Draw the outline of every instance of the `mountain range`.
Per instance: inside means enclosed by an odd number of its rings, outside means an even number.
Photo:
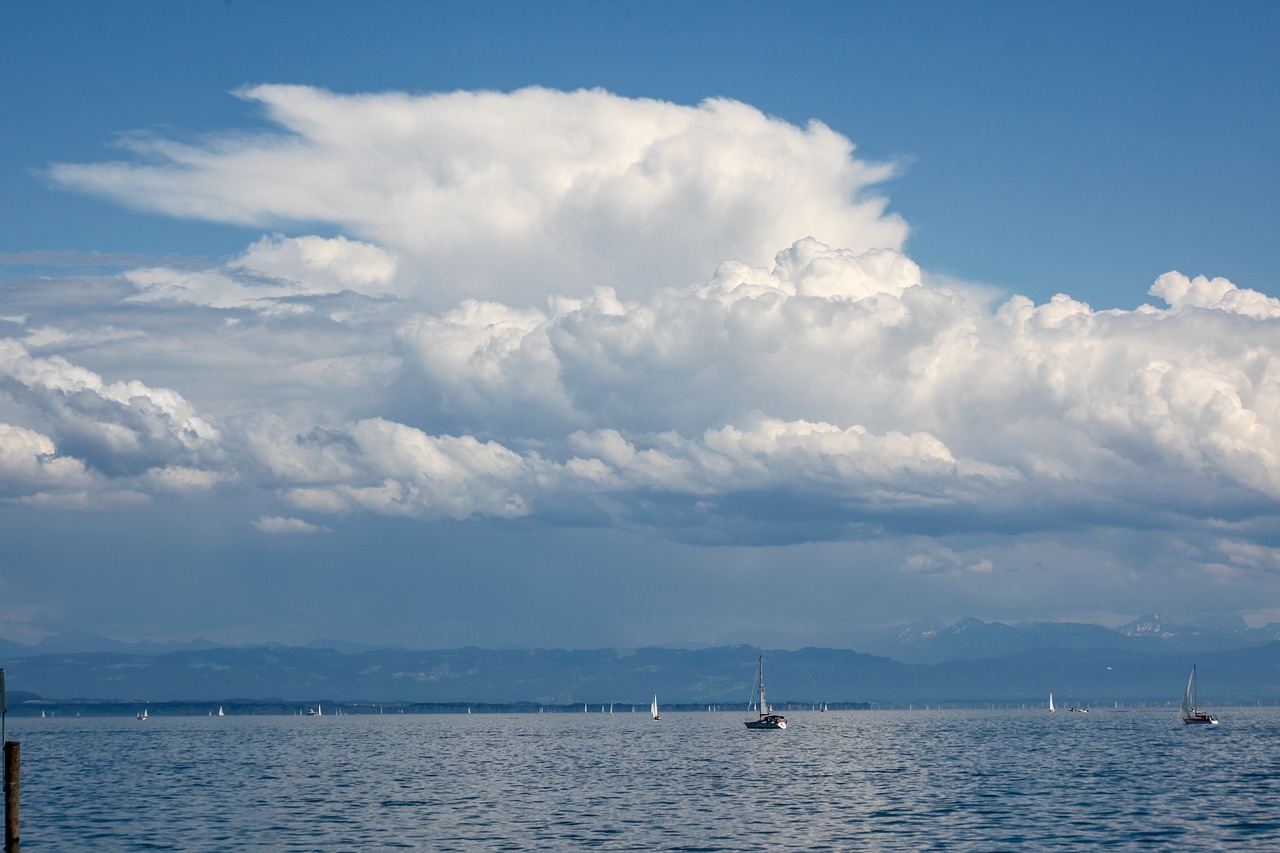
[[[913,703],[1040,703],[1053,691],[1060,704],[1176,703],[1192,663],[1199,663],[1202,696],[1218,704],[1280,701],[1280,646],[1275,626],[1253,630],[1241,623],[1198,624],[1152,615],[1116,629],[1068,623],[1000,624],[966,618],[943,628],[904,627],[867,642],[868,651],[822,648],[768,651],[741,645],[693,650],[660,648],[572,650],[540,649],[504,650],[469,648],[423,651],[345,645],[343,649],[275,646],[228,647],[202,641],[176,646],[120,644],[83,635],[28,646],[0,640],[0,665],[6,669],[11,712],[15,705],[37,708],[44,699],[143,702],[236,700],[449,703],[644,703],[656,692],[668,703],[747,704],[758,656],[765,655],[769,696],[776,704],[847,703],[902,705]]]
[[[1143,616],[1117,628],[1081,623],[1059,622],[1033,622],[1010,625],[965,618],[947,626],[918,623],[893,629],[868,638],[860,644],[860,651],[909,663],[930,664],[953,660],[978,660],[1046,648],[1077,650],[1114,649],[1152,653],[1226,651],[1280,641],[1280,623],[1272,623],[1260,628],[1251,628],[1239,617],[1196,621],[1156,614]]]

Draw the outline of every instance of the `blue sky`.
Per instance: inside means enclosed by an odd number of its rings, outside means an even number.
[[[341,640],[412,645],[855,644],[862,632],[917,619],[1072,619],[1116,623],[1151,610],[1279,621],[1280,373],[1280,290],[1274,275],[1279,12],[1266,3],[127,3],[6,3],[0,20],[0,398],[0,636],[28,639],[75,628],[127,639]]]

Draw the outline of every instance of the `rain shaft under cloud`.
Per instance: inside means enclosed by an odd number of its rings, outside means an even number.
[[[27,282],[0,305],[0,497],[24,505],[120,508],[134,514],[173,491],[267,508],[242,521],[260,534],[338,534],[354,515],[446,522],[613,526],[656,538],[715,545],[874,542],[881,564],[909,576],[994,576],[1030,561],[1066,578],[1081,532],[1140,530],[1175,546],[1191,578],[1232,588],[1240,609],[1277,607],[1256,595],[1280,566],[1275,540],[1280,481],[1280,301],[1218,279],[1167,272],[1149,288],[1158,304],[1100,312],[1063,294],[1044,304],[932,279],[905,254],[906,228],[874,190],[893,170],[856,159],[851,142],[816,122],[800,129],[727,99],[687,107],[590,91],[345,96],[298,86],[261,86],[243,91],[280,129],[186,143],[133,140],[127,162],[50,167],[57,184],[173,216],[264,226],[269,233],[223,264],[193,268],[153,263],[99,279],[75,274]],[[1024,604],[1031,591],[1012,582],[981,587],[995,611]]]

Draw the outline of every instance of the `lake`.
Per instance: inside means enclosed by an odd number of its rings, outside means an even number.
[[[167,717],[9,719],[8,737],[22,743],[21,823],[23,850],[553,850],[995,850],[1103,847],[1120,850],[1280,850],[1280,708],[1223,708],[1219,727],[1182,725],[1175,710],[1096,709],[1087,714],[1030,710],[956,710],[791,712],[787,731],[749,732],[742,713],[666,713],[655,723],[645,713]]]

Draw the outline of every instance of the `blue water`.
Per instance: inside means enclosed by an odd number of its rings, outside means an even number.
[[[1280,709],[1222,709],[1220,727],[1184,726],[1171,710],[1095,710],[1088,715],[1025,710],[793,712],[787,732],[748,732],[734,713],[665,713],[660,723],[643,714],[445,715],[404,716],[67,718],[9,720],[9,739],[21,741],[21,833],[24,850],[310,850],[470,849],[513,850],[998,850],[1103,847],[1120,850],[1280,850]]]

